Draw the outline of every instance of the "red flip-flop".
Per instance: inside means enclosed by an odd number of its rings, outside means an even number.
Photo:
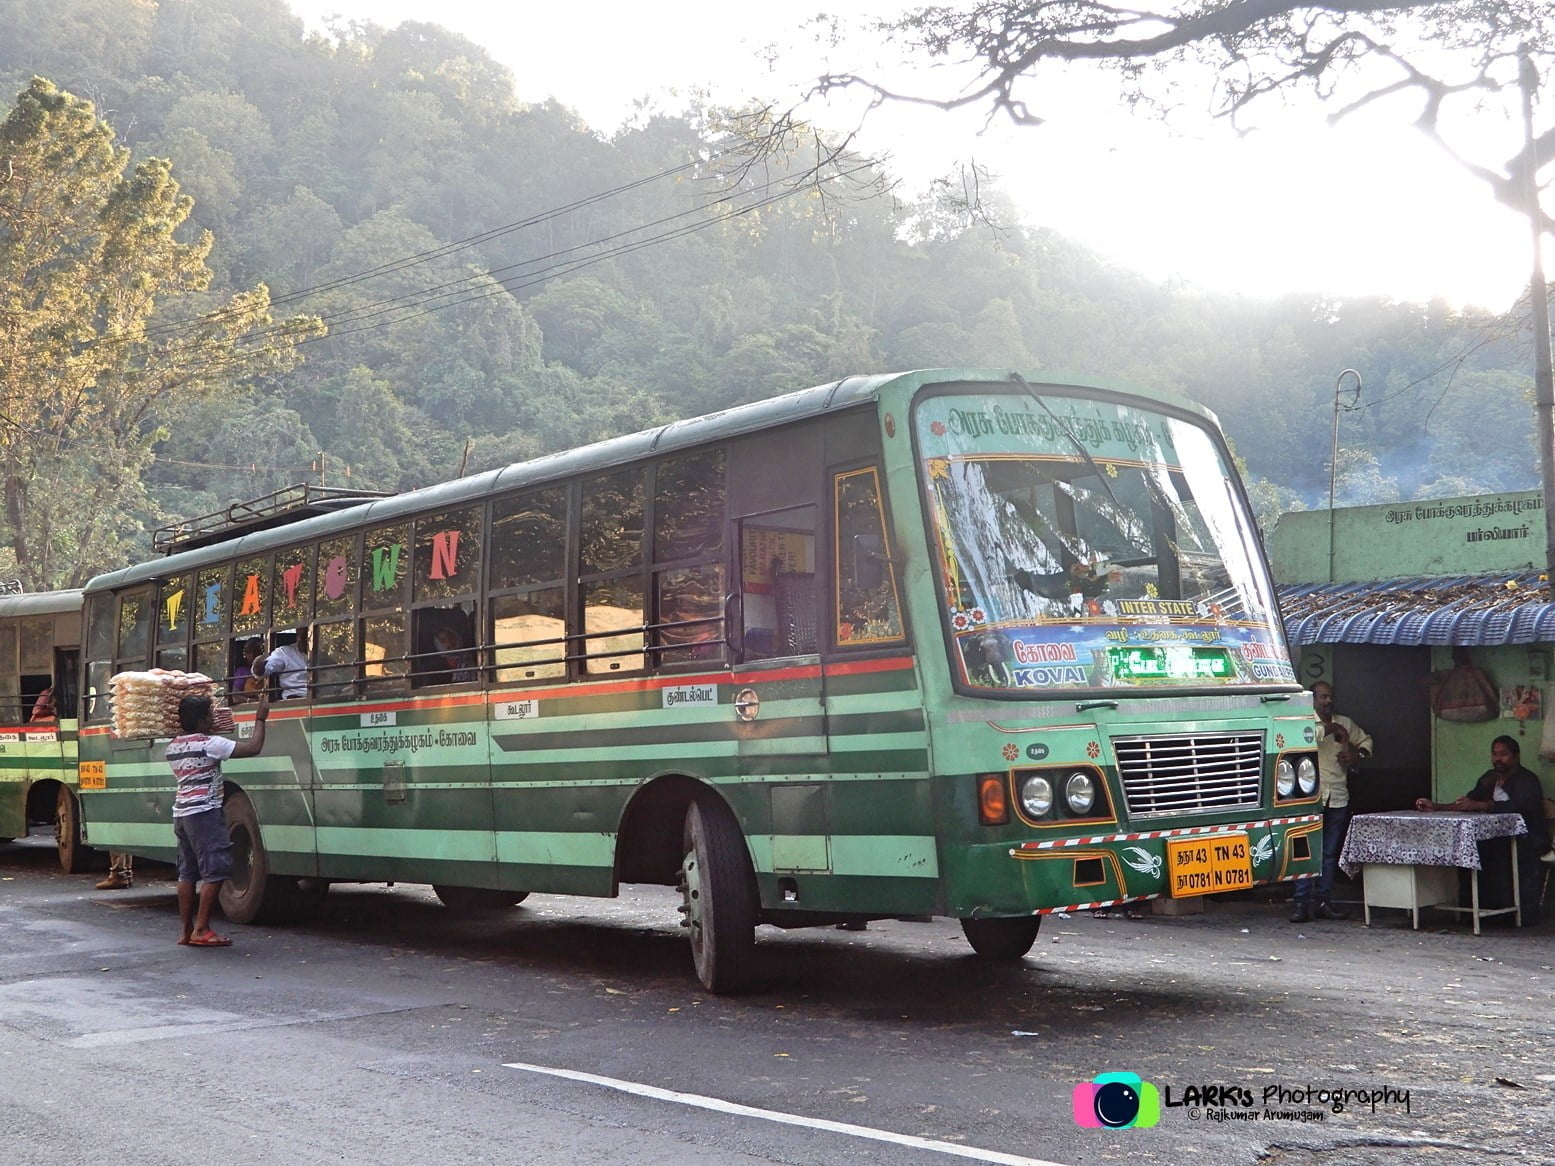
[[[188,942],[190,946],[209,947],[223,947],[232,945],[232,939],[220,935],[210,930],[201,933],[197,933],[191,936]]]

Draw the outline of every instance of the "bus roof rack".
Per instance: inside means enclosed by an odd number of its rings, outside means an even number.
[[[153,549],[159,553],[170,554],[227,541],[241,536],[349,507],[368,500],[391,496],[389,492],[330,487],[300,483],[251,500],[233,503],[221,510],[182,520],[153,532]]]

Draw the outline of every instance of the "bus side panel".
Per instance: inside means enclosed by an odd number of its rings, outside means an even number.
[[[317,776],[316,800],[319,873],[324,878],[419,882],[489,888],[497,886],[487,734],[482,705],[465,697],[356,707],[338,712],[322,708],[312,724],[311,743]]]
[[[97,730],[81,742],[82,759],[105,763],[102,788],[81,790],[80,797],[87,844],[105,850],[124,851],[163,861],[173,861],[177,854],[171,819],[173,792],[172,775],[163,756],[167,741],[113,741],[105,730]]]
[[[499,857],[504,888],[606,896],[615,892],[616,833],[629,800],[640,786],[672,773],[704,782],[736,774],[731,689],[726,674],[679,677],[672,683],[637,680],[558,691],[516,692],[492,705],[493,780]],[[680,824],[675,822],[676,838],[661,841],[678,846]]]
[[[272,707],[263,754],[257,757],[224,761],[222,774],[228,784],[240,787],[254,805],[272,875],[314,877],[318,874],[313,817],[312,767],[308,752],[305,710],[290,710],[283,702]],[[158,742],[152,753],[161,763],[171,790],[172,775],[164,760],[166,741]],[[240,735],[246,737],[252,732],[252,714],[237,713]]]
[[[30,761],[27,755],[30,746],[23,741],[24,733],[21,726],[2,726],[0,730],[0,842],[25,836],[27,828],[26,807],[31,781]]]
[[[896,915],[929,914],[941,909],[942,896],[928,761],[928,732],[911,657],[828,663],[825,673],[828,751],[822,768],[814,774],[795,773],[765,785],[762,809],[771,822],[770,833],[760,833],[756,814],[742,815],[747,824],[764,909],[774,917],[786,910]]]

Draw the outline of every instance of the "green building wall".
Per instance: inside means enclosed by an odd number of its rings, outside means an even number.
[[[1280,517],[1268,542],[1274,577],[1282,584],[1378,580],[1414,576],[1444,576],[1541,570],[1545,561],[1544,508],[1542,494],[1537,491],[1289,513]],[[1333,570],[1330,574],[1330,524],[1332,528]]]

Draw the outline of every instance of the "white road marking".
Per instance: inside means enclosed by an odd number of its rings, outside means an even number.
[[[582,1082],[648,1098],[729,1114],[836,1133],[1008,1166],[1063,1166],[1058,1163],[856,1125],[753,1107],[705,1096],[668,1090],[640,1083],[569,1070],[524,1063],[506,1063],[501,1067]]]

